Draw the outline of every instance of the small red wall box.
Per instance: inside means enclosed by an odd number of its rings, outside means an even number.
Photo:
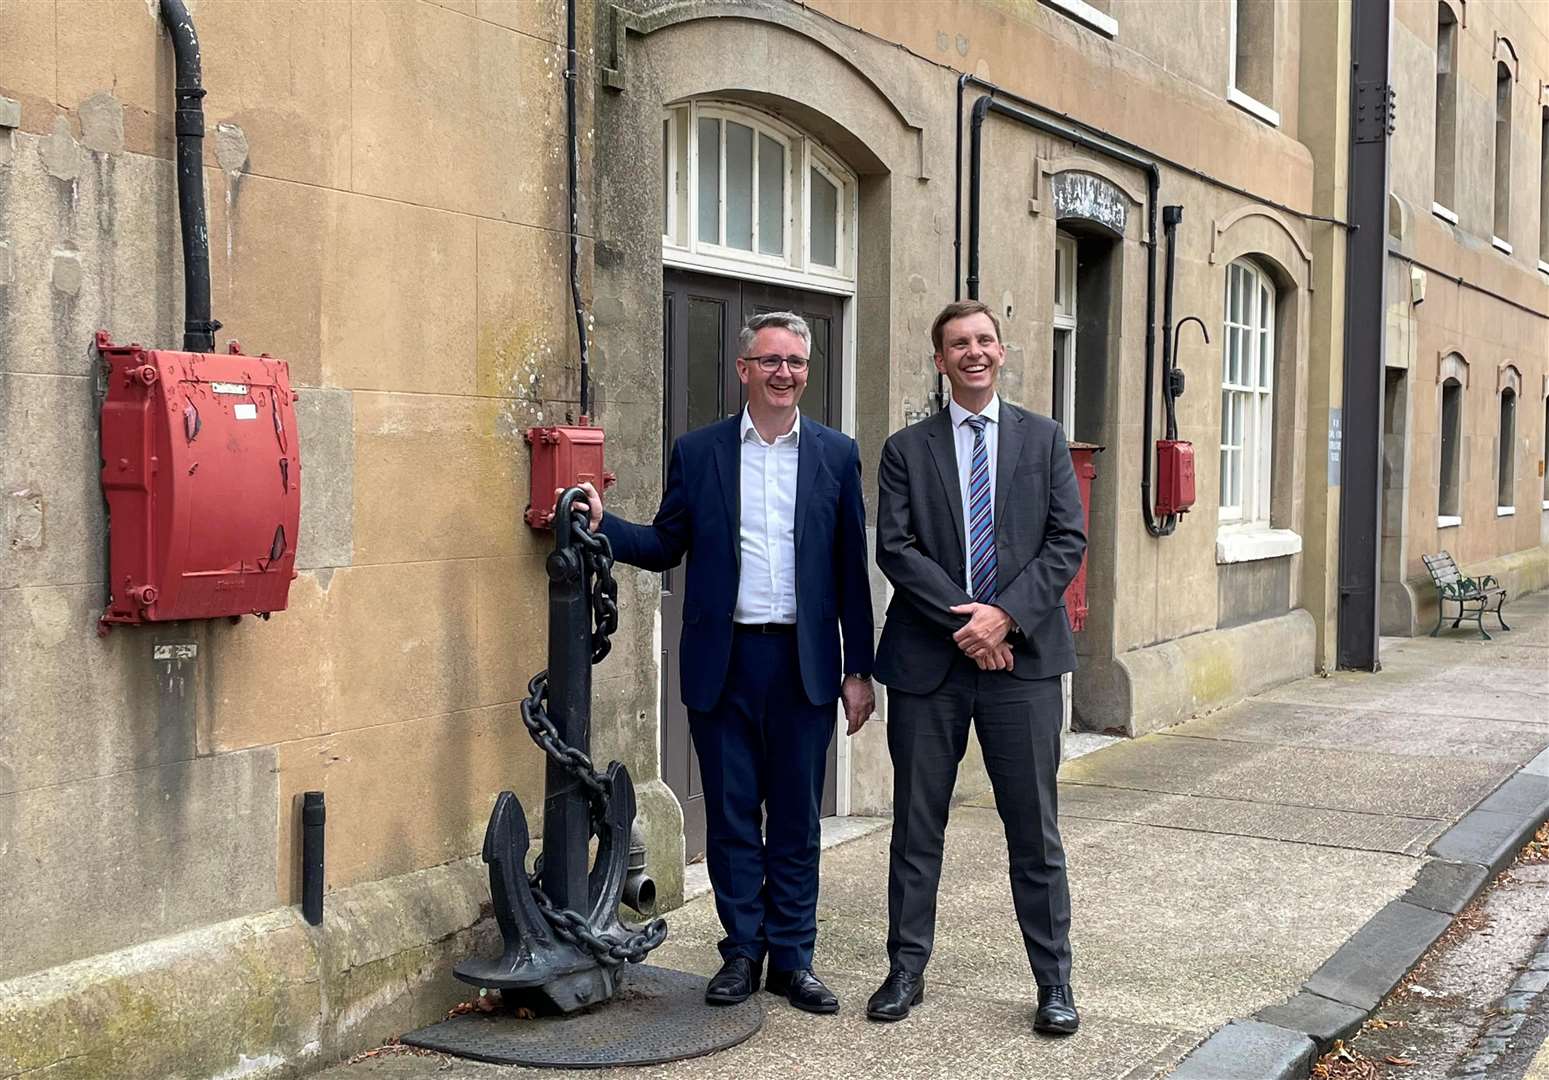
[[[586,480],[603,491],[612,485],[617,477],[604,468],[604,429],[592,425],[584,415],[579,425],[529,428],[524,437],[532,447],[530,501],[524,516],[530,526],[537,529],[550,528],[554,516],[555,490],[575,486]]]
[[[114,345],[104,331],[96,337],[108,384],[101,415],[102,484],[109,509],[109,602],[98,629],[105,634],[112,625],[268,613],[285,609],[294,568],[300,513],[301,466],[293,394],[285,361],[242,355],[233,341],[228,354],[202,354]]]
[[[1195,475],[1194,448],[1189,441],[1163,439],[1156,442],[1158,479],[1155,512],[1158,516],[1186,513],[1195,503]]]

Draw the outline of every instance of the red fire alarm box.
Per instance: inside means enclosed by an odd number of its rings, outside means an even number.
[[[589,481],[601,491],[611,486],[617,477],[603,467],[604,430],[591,425],[584,415],[580,425],[530,428],[524,436],[532,448],[530,499],[524,518],[531,527],[541,529],[550,527],[554,518],[555,491]]]
[[[1193,446],[1188,441],[1163,439],[1156,442],[1158,479],[1155,512],[1157,516],[1186,513],[1195,503],[1195,468]]]
[[[113,345],[104,331],[96,337],[108,384],[101,416],[102,483],[109,509],[110,597],[99,627],[104,634],[114,624],[271,613],[286,608],[299,528],[301,467],[292,392],[285,361],[242,355],[233,341],[229,354],[203,354]]]

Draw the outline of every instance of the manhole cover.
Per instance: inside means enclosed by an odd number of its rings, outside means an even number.
[[[466,1013],[402,1036],[404,1043],[457,1056],[501,1064],[589,1068],[657,1064],[701,1056],[740,1044],[760,1029],[764,1016],[758,994],[736,1006],[709,1006],[702,1000],[707,981],[703,976],[645,965],[629,965],[620,975],[620,988],[609,1002],[567,1015],[523,1019],[501,1014]]]

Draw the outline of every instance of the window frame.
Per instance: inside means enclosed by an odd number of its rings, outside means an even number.
[[[1466,382],[1455,374],[1443,372],[1440,382],[1437,403],[1437,512],[1437,523],[1439,528],[1461,525],[1464,434],[1466,414]],[[1456,387],[1455,429],[1452,434],[1452,454],[1449,462],[1447,451],[1447,401],[1449,384]],[[1449,488],[1454,501],[1451,507],[1443,504]]]
[[[1437,0],[1436,93],[1433,114],[1433,214],[1457,226],[1459,219],[1451,205],[1456,202],[1457,182],[1457,110],[1459,37],[1461,26],[1456,14],[1446,0]],[[1450,113],[1451,135],[1447,162],[1450,191],[1446,200],[1441,198],[1441,146],[1444,106]],[[1442,41],[1444,27],[1449,29],[1447,54],[1443,56]],[[1443,100],[1443,76],[1447,79],[1447,101]]]
[[[1219,389],[1222,395],[1218,450],[1218,528],[1223,529],[1256,530],[1272,528],[1272,509],[1276,376],[1279,296],[1275,281],[1263,267],[1246,257],[1228,264],[1223,297],[1223,361]],[[1250,288],[1252,322],[1233,322],[1231,300],[1234,274],[1245,274]],[[1232,401],[1245,397],[1243,430],[1238,433],[1239,442],[1227,443],[1226,428]],[[1244,331],[1250,344],[1246,355],[1239,356],[1239,381],[1229,382],[1233,331]],[[1239,454],[1239,480],[1235,501],[1227,502],[1227,453]],[[1255,385],[1241,378],[1244,371],[1256,375]]]
[[[1496,516],[1501,517],[1515,515],[1516,457],[1515,453],[1517,404],[1519,396],[1515,388],[1507,384],[1498,392],[1498,442],[1496,460]],[[1503,502],[1502,495],[1509,495],[1509,501]]]
[[[1511,219],[1513,136],[1512,124],[1515,93],[1513,87],[1515,77],[1511,67],[1502,60],[1496,60],[1495,65],[1494,126],[1492,145],[1492,246],[1508,255],[1514,251],[1510,242]]]
[[[1055,283],[1054,304],[1051,319],[1051,355],[1055,357],[1055,385],[1058,395],[1050,404],[1059,406],[1060,414],[1052,417],[1063,426],[1068,440],[1074,438],[1076,341],[1078,329],[1078,300],[1077,279],[1079,251],[1077,237],[1062,230],[1056,230],[1055,265],[1052,276]],[[1065,337],[1062,355],[1056,356],[1054,351],[1060,347],[1062,333]],[[1062,264],[1066,272],[1061,273]]]
[[[663,235],[663,260],[667,265],[852,295],[856,288],[858,200],[858,179],[831,151],[800,130],[767,113],[739,103],[707,98],[678,102],[663,108],[674,143],[665,184],[677,183],[681,190],[674,218],[670,199],[669,212],[676,233]],[[726,122],[738,123],[753,130],[753,168],[750,209],[752,217],[752,251],[724,244],[727,211]],[[785,154],[783,216],[783,255],[759,252],[759,135],[769,136],[780,144]],[[699,236],[699,120],[712,118],[720,124],[717,221],[718,235],[712,242]],[[826,266],[811,259],[811,197],[809,169],[815,169],[837,188],[836,252],[839,266]]]
[[[1085,0],[1041,0],[1045,5],[1071,18],[1081,24],[1111,39],[1116,37],[1118,32],[1118,21],[1111,15]]]

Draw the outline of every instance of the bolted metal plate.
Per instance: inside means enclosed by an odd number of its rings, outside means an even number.
[[[620,974],[618,991],[608,1002],[586,1010],[563,1015],[523,1019],[503,1014],[466,1013],[402,1036],[403,1043],[457,1056],[500,1064],[573,1068],[597,1068],[658,1064],[701,1056],[738,1045],[760,1030],[765,1015],[758,994],[735,1006],[711,1006],[703,1002],[707,979],[690,973],[644,965],[628,965]]]

